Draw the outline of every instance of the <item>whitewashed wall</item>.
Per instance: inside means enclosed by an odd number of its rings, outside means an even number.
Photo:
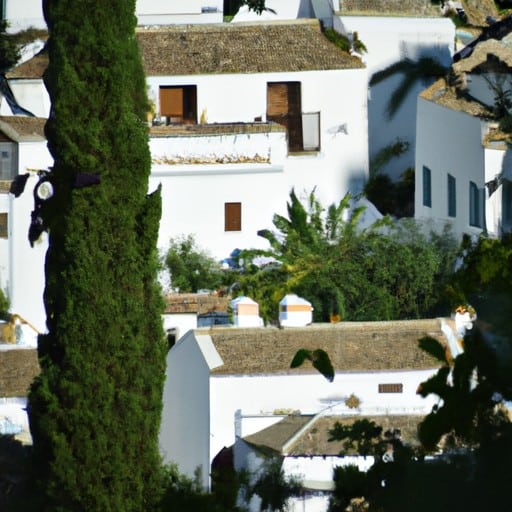
[[[19,105],[33,114],[37,117],[48,118],[51,104],[48,93],[41,79],[30,80],[26,79],[21,80],[15,79],[9,79],[9,84],[16,100]],[[0,99],[0,115],[8,116],[13,115],[11,110],[3,95]]]
[[[496,147],[487,147],[484,149],[485,167],[485,183],[489,182],[499,176],[512,181],[512,155],[505,145],[496,143]],[[489,233],[499,235],[503,229],[509,230],[512,226],[503,219],[504,207],[503,201],[506,199],[503,193],[503,186],[499,186],[492,194],[487,193],[486,210],[486,226]]]
[[[433,397],[423,398],[416,394],[418,385],[430,377],[435,370],[423,370],[419,371],[383,372],[358,372],[337,374],[332,384],[319,374],[314,374],[287,376],[265,375],[251,376],[213,376],[211,380],[210,403],[211,427],[210,461],[225,446],[231,446],[235,441],[235,421],[236,411],[240,410],[243,416],[276,413],[276,422],[281,418],[281,410],[297,410],[304,414],[315,414],[321,411],[334,414],[353,414],[358,412],[344,406],[344,400],[353,392],[361,401],[360,414],[427,414],[435,402]],[[271,419],[263,417],[263,423],[254,419],[247,424],[244,420],[243,436],[249,435],[271,424]],[[378,384],[403,383],[403,393],[378,393]]]
[[[136,14],[139,25],[155,25],[179,23],[213,23],[222,22],[223,16],[223,0],[174,0],[170,1],[162,0],[136,0]],[[5,18],[10,22],[10,31],[15,32],[31,27],[46,29],[46,23],[43,16],[42,0],[5,0],[6,6]],[[206,12],[202,11],[206,8]]]
[[[205,110],[209,123],[241,122],[252,122],[258,117],[266,121],[267,82],[298,81],[302,83],[302,112],[307,113],[320,112],[320,130],[321,150],[315,154],[288,156],[285,165],[285,174],[289,189],[294,186],[298,192],[305,190],[309,192],[316,186],[317,195],[321,202],[327,205],[335,201],[339,201],[348,190],[361,190],[367,178],[368,162],[366,100],[367,74],[365,69],[316,72],[276,73],[249,75],[213,75],[154,77],[148,79],[152,97],[157,99],[159,85],[197,85],[197,108],[198,116]],[[346,124],[346,134],[339,129]]]
[[[9,193],[8,197],[9,207],[9,264],[8,291],[11,302],[11,310],[19,314],[34,325],[41,331],[46,331],[46,318],[42,297],[44,289],[44,262],[47,246],[47,236],[45,232],[32,248],[28,240],[28,231],[30,223],[30,213],[34,208],[33,189],[38,180],[36,173],[31,173],[23,194],[16,199]],[[24,174],[29,169],[47,169],[53,162],[44,141],[39,142],[24,142],[19,144],[19,173]]]
[[[512,78],[508,75],[501,73],[494,73],[476,74],[467,74],[467,91],[470,96],[492,109],[495,104],[497,96],[497,92],[500,91],[510,96],[512,92]],[[497,91],[493,89],[493,86],[497,87]]]
[[[441,225],[447,222],[452,224],[454,232],[459,235],[463,233],[474,234],[480,233],[481,229],[469,225],[469,182],[472,181],[480,188],[484,187],[485,175],[484,151],[482,144],[482,133],[484,126],[479,119],[468,114],[443,107],[419,97],[418,104],[416,157],[415,217],[421,219],[432,219]],[[448,218],[447,185],[447,176],[448,172],[456,178],[456,218]],[[430,168],[431,172],[432,208],[423,206],[422,166]]]
[[[424,55],[435,57],[447,66],[451,63],[451,57],[454,53],[455,27],[449,18],[414,18],[406,17],[334,16],[334,27],[337,31],[350,37],[356,32],[368,51],[361,56],[368,66],[368,77],[394,63],[406,57],[414,59]],[[381,149],[395,142],[397,137],[410,142],[409,151],[382,168],[394,179],[398,179],[403,171],[409,167],[414,167],[416,100],[418,94],[428,84],[419,82],[414,86],[399,110],[392,119],[388,119],[386,109],[390,95],[400,83],[400,77],[392,77],[369,89],[368,106],[368,125],[369,151],[371,158]]]
[[[159,441],[160,452],[165,463],[177,462],[181,472],[192,477],[197,467],[202,468],[202,478],[204,487],[209,486],[210,450],[210,427],[209,378],[210,369],[220,362],[213,355],[210,361],[205,360],[204,355],[211,351],[211,341],[205,337],[198,337],[196,342],[190,339],[194,333],[190,333],[172,348],[167,357],[167,378],[164,386],[162,420]],[[187,339],[192,342],[186,343]],[[203,352],[200,351],[201,344]]]
[[[171,2],[167,0],[137,0],[136,5],[136,14],[139,25],[157,25],[191,23],[219,23],[223,21],[223,0],[172,0]]]
[[[17,32],[32,27],[46,29],[46,24],[43,15],[42,0],[5,0],[5,18],[9,23],[9,32]]]

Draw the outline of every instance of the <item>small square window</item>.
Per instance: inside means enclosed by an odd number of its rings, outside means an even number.
[[[403,391],[403,384],[401,383],[387,383],[385,384],[379,384],[378,387],[378,392],[381,393],[402,393]]]
[[[225,231],[241,231],[241,203],[225,203]]]

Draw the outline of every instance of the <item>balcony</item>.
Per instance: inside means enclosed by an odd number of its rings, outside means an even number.
[[[274,121],[286,127],[288,132],[288,147],[290,152],[295,153],[315,151],[320,151],[320,112],[311,112],[313,113],[289,114],[267,116],[269,121]]]

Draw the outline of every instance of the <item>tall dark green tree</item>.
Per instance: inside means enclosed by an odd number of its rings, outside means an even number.
[[[145,80],[135,34],[135,0],[46,0],[42,3],[49,32],[48,48],[49,64],[44,79],[53,106],[45,130],[54,164],[49,177],[55,194],[41,206],[39,215],[49,235],[44,296],[48,332],[40,337],[38,348],[41,372],[29,392],[29,417],[34,446],[35,465],[42,502],[39,511],[149,511],[161,478],[158,442],[165,363],[165,345],[160,317],[161,295],[155,280],[158,266],[156,243],[160,213],[160,193],[147,194],[150,161],[145,120],[147,105]]]

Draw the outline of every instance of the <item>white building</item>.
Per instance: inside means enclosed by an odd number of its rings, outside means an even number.
[[[150,148],[153,159],[150,190],[162,183],[163,212],[159,240],[159,247],[166,248],[170,238],[185,234],[194,234],[199,244],[221,259],[227,257],[235,248],[264,247],[266,242],[256,235],[259,229],[272,227],[273,213],[284,213],[291,188],[300,196],[313,190],[324,206],[338,201],[348,192],[360,192],[368,176],[367,122],[366,117],[367,73],[361,60],[338,49],[323,36],[317,20],[302,20],[292,22],[186,25],[139,29],[137,34],[140,42],[150,97],[154,105],[155,124],[150,131]],[[8,79],[18,103],[38,116],[48,117],[50,102],[41,79],[47,64],[47,55],[43,52],[11,71]],[[10,113],[3,100],[0,112]]]
[[[164,25],[174,23],[217,23],[223,21],[223,0],[136,0],[136,13],[138,25]],[[9,22],[9,31],[16,32],[32,27],[46,30],[46,24],[43,13],[42,0],[3,0],[0,4],[0,16]]]
[[[334,29],[348,37],[352,42],[356,36],[368,50],[361,55],[368,69],[368,77],[406,58],[416,62],[420,57],[429,56],[447,67],[450,65],[455,43],[455,26],[451,19],[442,17],[439,11],[428,2],[420,0],[412,2],[386,2],[383,11],[379,13],[371,6],[371,2],[354,0],[340,2],[340,9],[334,17]],[[416,133],[416,112],[417,96],[429,82],[421,79],[415,83],[405,98],[401,106],[393,117],[388,116],[387,109],[390,96],[400,84],[404,75],[398,74],[368,88],[368,130],[370,159],[374,158],[379,151],[391,145],[399,139],[409,144],[409,150],[380,169],[396,181],[406,169],[414,167],[415,158],[414,154]]]
[[[43,332],[45,328],[45,315],[42,301],[44,286],[44,260],[47,247],[47,241],[45,233],[31,248],[28,237],[28,233],[31,220],[31,212],[34,208],[33,188],[38,181],[37,170],[47,170],[52,164],[52,159],[47,149],[44,134],[45,119],[14,116],[12,117],[0,117],[0,154],[1,158],[0,197],[0,286],[10,299],[11,311],[20,315]],[[24,193],[17,197],[9,193],[11,182],[18,174],[29,174]]]
[[[419,219],[429,219],[440,225],[447,223],[451,224],[455,233],[477,235],[484,231],[494,236],[500,236],[512,228],[512,166],[509,147],[504,134],[500,134],[493,110],[497,93],[508,95],[511,89],[512,46],[512,17],[490,27],[502,35],[501,39],[495,39],[486,32],[479,39],[455,56],[456,62],[452,65],[453,83],[447,85],[444,80],[438,81],[420,95],[418,101],[416,167],[415,217]]]
[[[199,329],[187,332],[170,351],[167,358],[167,377],[164,390],[164,405],[160,438],[161,453],[166,462],[176,462],[182,472],[191,476],[200,467],[206,487],[212,459],[224,448],[234,444],[236,437],[245,437],[272,425],[290,413],[316,414],[321,411],[347,415],[355,412],[344,402],[354,394],[360,402],[358,413],[377,415],[402,414],[427,414],[431,409],[434,400],[421,398],[416,392],[418,385],[434,373],[437,363],[418,348],[417,340],[427,334],[444,341],[440,320],[419,321],[317,324],[302,328],[233,328]],[[335,382],[329,382],[308,364],[292,370],[290,364],[297,350],[302,348],[314,350],[320,348],[328,353],[335,369]]]

